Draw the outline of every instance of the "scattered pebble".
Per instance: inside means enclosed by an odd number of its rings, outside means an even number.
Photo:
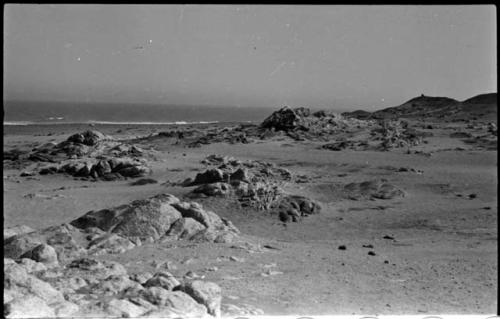
[[[469,199],[473,199],[477,197],[477,194],[473,193],[471,194],[469,194],[468,197]]]
[[[373,248],[375,247],[371,244],[367,244],[369,245],[362,245],[363,248]]]
[[[384,239],[395,240],[395,238],[394,237],[389,235],[386,235],[382,238]]]
[[[230,255],[229,260],[237,262],[243,262],[246,260],[243,258],[232,256],[231,257]]]
[[[280,271],[271,270],[269,270],[263,273],[261,273],[261,276],[265,277],[270,276],[279,275],[284,273]]]
[[[368,255],[373,256],[377,255],[376,254],[375,252],[371,251],[370,252],[369,250]]]

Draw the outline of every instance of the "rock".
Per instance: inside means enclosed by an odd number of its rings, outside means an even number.
[[[135,274],[129,278],[137,282],[142,285],[146,283],[147,281],[153,277],[153,274],[149,273],[150,272],[147,272],[143,273]]]
[[[158,272],[151,278],[144,283],[144,287],[159,287],[163,288],[167,290],[171,290],[180,285],[180,283],[171,273],[167,272]]]
[[[112,314],[114,314],[120,317],[131,318],[135,318],[140,316],[149,310],[148,309],[137,305],[127,300],[123,299],[113,299],[107,303],[106,310]]]
[[[149,298],[154,301],[153,303],[162,307],[158,310],[153,310],[144,314],[144,317],[157,318],[167,318],[178,317],[195,318],[206,317],[207,313],[207,309],[202,305],[198,303],[190,296],[180,291],[168,291],[164,289],[156,287],[153,287],[146,290],[145,298]]]
[[[405,197],[405,192],[383,179],[377,180],[367,181],[360,183],[352,183],[348,184],[343,188],[349,193],[349,198],[353,199],[358,198],[369,198],[388,199],[392,199],[398,197]]]
[[[44,300],[39,297],[32,295],[27,295],[15,299],[5,304],[4,305],[4,316],[7,318],[51,318],[56,317],[56,314],[52,308],[48,306]]]
[[[340,250],[346,250],[346,246],[345,245],[341,245],[337,248]]]
[[[42,244],[37,246],[31,250],[22,255],[21,258],[30,258],[38,262],[43,263],[48,266],[51,267],[58,265],[58,260],[56,251],[51,245]]]
[[[116,171],[119,174],[126,177],[139,177],[144,176],[150,173],[151,173],[151,169],[146,166],[141,165],[138,165],[134,166],[126,167]]]
[[[254,316],[259,316],[264,315],[264,311],[263,310],[247,304],[241,304],[237,306],[232,304],[224,304],[221,306],[221,310],[223,317],[249,316],[253,315]]]
[[[20,265],[16,264],[9,264],[4,266],[4,289],[9,291],[10,294],[20,296],[34,295],[40,298],[49,304],[64,300],[63,295],[48,283],[37,278],[27,273],[26,269]]]
[[[180,212],[170,205],[170,203],[179,201],[177,198],[173,199],[167,195],[158,195],[145,200],[136,200],[129,204],[98,211],[92,211],[70,223],[77,228],[97,227],[105,231],[109,231],[127,237],[132,237],[136,236],[142,239],[152,236],[156,240],[165,234],[176,220],[182,217]]]
[[[198,173],[195,178],[191,185],[208,184],[213,183],[220,182],[224,181],[224,174],[222,170],[218,169],[214,168],[216,169],[209,169],[202,173]]]
[[[300,127],[303,123],[304,125],[303,121],[297,113],[293,110],[285,106],[279,110],[274,112],[267,118],[262,122],[261,127],[266,128],[274,129],[277,131],[288,131]]]
[[[166,235],[173,238],[178,239],[190,239],[190,238],[206,228],[206,227],[194,219],[189,217],[185,218],[181,218],[176,221],[169,230]]]
[[[82,144],[90,146],[94,146],[98,144],[100,142],[107,140],[111,140],[112,138],[103,134],[103,133],[96,131],[89,130],[82,133],[77,133],[73,135],[69,136],[66,142],[70,142],[78,144]]]
[[[231,189],[230,188],[229,184],[225,183],[217,182],[218,183],[207,184],[203,184],[198,187],[191,192],[196,193],[200,193],[209,196],[223,196],[229,194]]]
[[[50,305],[53,310],[54,310],[55,314],[56,317],[60,317],[63,318],[67,317],[71,317],[79,311],[79,306],[74,303],[67,301],[63,301],[56,304],[52,304]]]
[[[158,183],[158,181],[154,179],[150,178],[143,178],[145,179],[140,179],[136,181],[131,183],[130,185],[133,186],[140,186],[150,184],[154,184]]]
[[[371,251],[370,252],[369,250],[368,255],[373,256],[377,255],[376,254],[375,252]]]
[[[96,172],[98,176],[103,176],[107,174],[112,172],[112,169],[108,161],[104,160],[100,160],[98,163],[93,166],[93,171],[95,171]]]
[[[47,268],[44,263],[39,262],[32,260],[34,259],[26,258],[22,258],[19,263],[21,265],[25,268],[26,272],[29,273],[45,271],[47,270]]]
[[[82,258],[74,260],[67,266],[70,268],[78,268],[84,270],[96,270],[104,268],[104,265],[99,261],[95,259],[87,258]]]
[[[215,239],[214,240],[215,243],[229,243],[233,242],[236,237],[237,237],[234,231],[225,231],[220,233],[219,233]]]
[[[243,168],[240,168],[230,175],[230,180],[233,181],[237,181],[250,182],[251,179],[250,174],[248,170]]]
[[[141,285],[133,280],[129,279],[129,277],[125,275],[111,275],[104,280],[93,286],[92,289],[94,291],[101,291],[104,293],[114,295],[124,291],[128,289],[134,289],[139,290],[143,289]]]
[[[182,286],[180,289],[189,295],[195,300],[200,303],[206,306],[209,314],[214,315],[212,316],[220,317],[221,313],[221,299],[222,301],[221,288],[217,284],[210,282],[206,282],[198,280],[194,280],[196,281],[189,282]]]
[[[93,254],[98,253],[96,254],[107,253],[122,253],[126,251],[135,247],[135,245],[128,239],[120,236],[116,234],[106,234],[97,238],[90,242],[88,247],[89,253]]]
[[[279,212],[279,219],[283,222],[288,222],[291,220],[295,222],[301,217],[319,213],[321,210],[321,206],[316,202],[306,197],[295,195],[288,195],[283,197],[278,206]]]
[[[219,216],[212,212],[207,210],[204,210],[200,204],[196,203],[192,203],[184,202],[182,203],[173,204],[173,207],[177,209],[182,215],[185,218],[189,217],[194,219],[208,228],[221,229],[225,229],[225,224]]]
[[[9,238],[4,241],[4,257],[10,258],[17,259],[26,252],[31,250],[37,246],[43,243],[43,240],[39,234],[35,233],[29,233],[20,235],[16,235]]]
[[[16,226],[15,226],[4,228],[3,232],[4,234],[4,240],[5,240],[16,235],[22,235],[28,233],[30,233],[36,231],[32,228],[28,226],[24,225],[18,225]]]

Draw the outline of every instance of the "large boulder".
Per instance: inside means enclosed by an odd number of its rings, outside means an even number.
[[[286,106],[279,110],[274,112],[267,118],[262,122],[261,127],[266,128],[273,129],[277,131],[286,131],[293,130],[299,127],[303,124],[302,118],[292,109]]]
[[[134,237],[145,238],[152,237],[157,240],[166,233],[174,222],[182,217],[181,213],[176,209],[170,205],[171,199],[159,195],[145,200],[136,200],[129,204],[120,206],[114,208],[95,211],[91,211],[70,223],[77,228],[97,227],[102,230],[118,234],[125,237]],[[164,202],[162,198],[166,199]]]
[[[20,258],[30,258],[38,262],[45,264],[49,266],[58,266],[58,259],[56,251],[52,246],[45,244],[40,244],[31,250],[23,254]]]
[[[192,183],[192,185],[215,183],[224,181],[226,179],[222,170],[216,168],[214,169],[210,169],[202,173],[198,173],[195,178],[195,179]]]

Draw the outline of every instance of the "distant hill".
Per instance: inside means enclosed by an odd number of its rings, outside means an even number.
[[[497,104],[497,93],[489,93],[487,94],[481,94],[468,99],[462,102],[464,104]]]
[[[481,119],[488,120],[496,120],[497,110],[497,93],[489,93],[475,96],[466,100],[461,102],[447,97],[432,97],[423,95],[414,98],[398,106],[386,108],[371,113],[359,110],[352,112],[341,113],[347,117],[351,117],[361,119],[384,119],[407,118],[431,118],[453,120]]]

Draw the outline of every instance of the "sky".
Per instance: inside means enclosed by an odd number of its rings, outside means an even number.
[[[443,96],[463,100],[478,94],[497,91],[496,13],[494,6],[427,6],[249,5],[62,5],[9,4],[4,7],[4,100],[171,104],[176,105],[219,105],[280,107],[285,105],[348,110],[361,108],[371,110],[400,104],[418,95]]]

